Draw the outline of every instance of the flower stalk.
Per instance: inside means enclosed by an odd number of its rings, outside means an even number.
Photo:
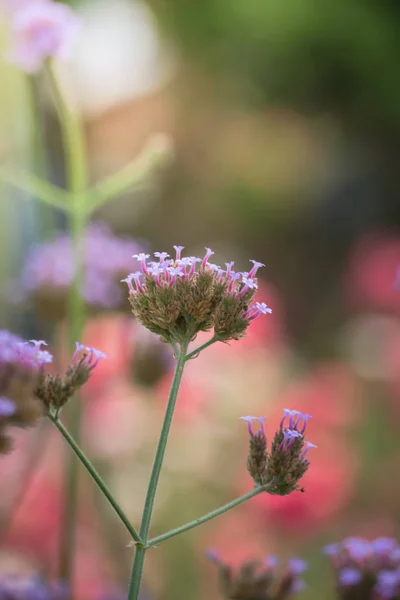
[[[173,380],[171,387],[166,410],[158,444],[146,496],[140,531],[140,536],[144,545],[136,547],[131,576],[128,595],[128,600],[138,600],[145,556],[147,548],[147,541],[154,502],[168,438],[169,433],[174,413],[177,398],[185,364],[187,360],[186,354],[188,343],[186,342],[182,344],[178,354],[176,367]]]

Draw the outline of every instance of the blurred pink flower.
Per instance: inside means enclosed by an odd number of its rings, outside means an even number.
[[[389,233],[382,233],[378,232],[363,237],[356,246],[353,255],[345,281],[346,294],[352,305],[358,308],[389,311],[400,315],[400,294],[396,285],[398,277],[398,270],[400,263],[400,237]]]
[[[26,72],[31,73],[38,71],[47,58],[58,58],[65,59],[69,56],[72,42],[79,28],[79,23],[78,19],[70,8],[64,4],[50,0],[31,0],[31,2],[19,2],[16,8],[12,7],[11,15],[12,45],[9,56],[10,61],[17,65]]]

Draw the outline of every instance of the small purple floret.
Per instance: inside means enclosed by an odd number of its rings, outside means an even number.
[[[302,451],[301,456],[302,459],[306,459],[305,458],[308,452],[311,448],[318,448],[318,446],[308,441],[305,444],[306,448]],[[302,435],[301,433],[300,435]]]
[[[291,573],[292,574],[298,576],[302,574],[308,569],[308,564],[305,560],[295,557],[292,558],[287,561],[287,565]]]
[[[92,371],[97,365],[101,358],[106,358],[107,356],[102,352],[91,347],[88,347],[76,341],[76,350],[73,356],[73,362],[76,363],[78,362],[78,358],[81,352],[85,352],[86,354],[79,362],[84,365]]]
[[[357,585],[361,581],[363,576],[360,570],[356,568],[352,567],[345,567],[339,571],[339,581],[341,585],[346,587],[351,586]]]
[[[253,266],[249,273],[249,277],[252,278],[254,278],[259,268],[264,267],[266,266],[262,263],[258,262],[254,260],[251,260],[249,261],[253,263]]]
[[[1,397],[0,398],[0,418],[12,416],[15,412],[16,410],[16,406],[14,402],[8,398],[3,396]]]
[[[259,422],[260,426],[260,430],[264,435],[264,423],[266,419],[266,417],[245,416],[239,418],[242,420],[247,421],[248,425],[248,430],[251,437],[254,437],[254,432],[252,428],[252,422],[253,420],[257,420]]]

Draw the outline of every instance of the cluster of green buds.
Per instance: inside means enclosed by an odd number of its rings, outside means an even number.
[[[139,322],[152,332],[158,334],[162,340],[168,343],[187,343],[193,340],[200,331],[208,331],[213,328],[215,338],[221,341],[236,340],[244,336],[251,322],[260,314],[272,313],[265,303],[253,303],[258,285],[256,277],[257,270],[263,265],[253,260],[253,268],[248,272],[236,272],[232,270],[233,262],[226,264],[226,270],[208,261],[214,252],[207,247],[204,258],[190,257],[181,257],[183,246],[174,246],[176,253],[175,259],[169,259],[169,254],[165,252],[153,253],[158,261],[147,262],[150,254],[138,254],[133,256],[140,262],[141,270],[131,274],[124,280],[129,286],[129,298],[133,312]]]
[[[304,436],[310,415],[304,414],[295,410],[284,409],[284,415],[273,439],[270,451],[268,451],[264,425],[265,418],[247,416],[240,419],[247,421],[250,436],[249,453],[247,461],[247,468],[257,486],[268,486],[268,494],[287,495],[299,488],[298,483],[307,470],[310,464],[307,458],[308,451],[316,446],[310,442],[304,440]],[[252,423],[255,419],[260,423],[260,428],[257,432],[253,432]]]

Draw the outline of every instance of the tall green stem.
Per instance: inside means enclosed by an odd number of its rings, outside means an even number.
[[[168,402],[160,435],[147,492],[140,531],[140,536],[145,546],[147,542],[154,502],[163,461],[167,442],[176,402],[181,381],[186,360],[187,343],[181,345],[181,347],[178,357],[174,376],[169,395]],[[139,595],[142,574],[146,549],[144,546],[137,545],[135,552],[128,595],[128,600],[137,600]]]
[[[66,164],[67,182],[70,199],[69,225],[73,246],[73,255],[75,271],[75,277],[69,294],[68,305],[69,342],[72,349],[76,341],[80,339],[85,319],[85,308],[81,293],[83,277],[84,236],[87,224],[87,219],[85,210],[85,196],[88,184],[88,171],[85,138],[81,121],[78,114],[70,108],[60,90],[51,65],[47,65],[47,69],[61,126]],[[63,521],[63,529],[61,537],[60,564],[60,575],[63,580],[70,584],[72,580],[78,488],[78,463],[72,454],[68,464],[65,485],[66,512]],[[71,434],[79,446],[80,439],[80,423],[81,419],[80,402],[76,400],[70,404],[69,417]]]
[[[94,481],[108,501],[132,537],[137,542],[141,542],[140,537],[124,512],[116,501],[103,480],[79,446],[60,421],[59,419],[49,414],[48,416],[58,429],[79,460],[91,476]]]

